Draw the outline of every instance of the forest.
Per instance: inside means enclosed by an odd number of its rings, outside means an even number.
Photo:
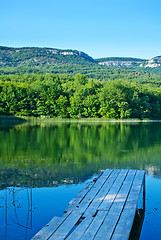
[[[65,50],[49,48],[18,48],[0,47],[0,115],[31,116],[37,117],[66,118],[74,119],[87,118],[107,118],[122,119],[126,118],[153,119],[161,119],[161,79],[159,67],[154,70],[150,70],[144,68],[140,69],[136,68],[137,64],[143,63],[147,60],[142,59],[128,58],[114,58],[94,59],[83,52],[75,50]],[[98,63],[103,60],[132,61],[133,68],[128,68],[109,66],[103,66]],[[156,57],[156,61],[160,61],[160,57]]]
[[[116,119],[133,118],[143,119],[147,118],[154,119],[161,119],[161,89],[157,84],[161,85],[159,80],[156,84],[144,83],[140,83],[136,81],[126,81],[122,80],[106,81],[101,81],[89,78],[87,76],[80,74],[73,76],[57,74],[15,74],[11,75],[0,75],[0,114],[10,114],[18,116],[28,116],[43,117],[45,116],[57,118],[112,118]]]

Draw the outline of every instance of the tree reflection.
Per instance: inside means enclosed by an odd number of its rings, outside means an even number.
[[[89,178],[92,174],[98,173],[101,169],[110,168],[125,168],[146,169],[146,171],[156,176],[160,176],[161,162],[160,163],[161,147],[161,123],[150,123],[134,124],[124,123],[114,124],[110,123],[106,124],[68,124],[42,124],[27,125],[19,125],[12,128],[4,129],[0,129],[0,188],[3,189],[10,186],[23,187],[57,186],[61,184],[71,184],[81,182]]]

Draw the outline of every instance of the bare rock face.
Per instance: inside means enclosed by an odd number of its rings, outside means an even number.
[[[115,57],[111,57],[113,58],[108,58],[97,60],[98,64],[106,66],[120,67],[129,68],[135,68],[139,66],[145,62],[147,60],[141,59],[131,58]]]
[[[161,66],[161,56],[157,56],[159,57],[155,57],[151,59],[148,61],[147,60],[147,65],[146,63],[145,67],[149,67],[153,68]]]
[[[79,54],[77,52],[71,51],[61,51],[60,54],[65,55],[74,55],[78,56]]]
[[[133,61],[107,61],[103,62],[99,62],[100,65],[108,66],[121,67],[132,67],[133,65]],[[141,62],[140,63],[141,65]]]
[[[133,68],[142,67],[146,68],[148,67],[152,68],[159,67],[161,66],[161,56],[157,56],[159,57],[155,57],[149,60],[144,59],[128,58],[116,58],[118,57],[109,58],[99,59],[97,60],[98,64],[105,66],[121,67],[128,68]]]

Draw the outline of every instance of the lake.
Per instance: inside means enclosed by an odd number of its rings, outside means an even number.
[[[146,207],[145,216],[140,237],[141,240],[154,239],[160,239],[161,233],[160,223],[161,221],[161,123],[157,122],[151,123],[99,123],[95,124],[85,123],[42,123],[38,124],[34,123],[26,123],[17,125],[0,123],[0,227],[0,239],[11,240],[18,240],[29,239],[34,235],[47,223],[55,216],[62,216],[65,209],[70,201],[81,189],[87,182],[98,175],[101,169],[112,168],[145,169],[146,173]]]

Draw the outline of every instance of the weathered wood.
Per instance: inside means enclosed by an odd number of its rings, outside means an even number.
[[[103,201],[99,207],[98,210],[109,210],[111,206],[117,195],[118,191],[119,191],[128,172],[128,170],[123,170],[125,169],[121,170],[117,178],[109,192],[108,195],[106,195]]]
[[[55,217],[50,221],[52,222],[50,222],[42,228],[42,230],[37,233],[32,239],[34,240],[41,239],[48,239],[53,233],[57,228],[59,226],[60,222],[60,218],[59,217]]]
[[[65,220],[69,215],[70,214],[64,214],[63,217],[59,218],[60,217],[55,217],[47,224],[31,239],[35,240],[40,239],[42,240],[45,239],[49,239],[51,236],[57,229]]]
[[[98,211],[98,212],[91,224],[88,228],[84,235],[82,236],[81,240],[85,240],[94,239],[94,237],[96,234],[96,233],[98,230],[101,224],[104,220],[108,213],[107,211]]]
[[[105,171],[99,179],[98,177],[98,179],[91,189],[86,195],[84,199],[81,201],[79,205],[76,205],[76,208],[79,209],[80,212],[84,213],[91,203],[95,197],[99,192],[102,187],[105,183],[111,174],[113,170],[109,170],[109,169]]]
[[[135,215],[141,190],[145,183],[145,172],[138,170],[117,169],[113,170],[108,169],[103,171],[101,176],[93,182],[88,183],[69,204],[63,217],[59,218],[55,217],[38,233],[31,239],[36,240],[36,239],[51,240],[61,240],[65,239],[70,240],[79,239],[83,240],[100,239],[125,240],[129,238]],[[144,188],[143,195],[145,192],[145,186]],[[143,205],[145,205],[144,201]]]
[[[96,182],[90,181],[92,182],[88,182],[80,192],[70,201],[68,205],[69,205],[64,212],[68,212],[73,210],[82,200],[91,189],[95,183]]]
[[[100,205],[104,200],[104,199],[109,192],[114,183],[120,172],[120,170],[114,170],[109,177],[105,183],[102,187],[99,192],[95,197],[90,205],[90,206],[86,211],[84,214],[84,216],[86,216],[90,214],[93,215],[95,214]]]
[[[123,239],[128,240],[130,235],[130,233],[133,223],[136,210],[140,194],[144,178],[144,172],[142,171],[137,171],[135,178],[133,182],[131,190],[127,200],[125,206],[123,210],[119,221],[117,225],[114,233],[112,237],[112,240],[120,239],[119,238],[119,236],[122,236]]]
[[[93,224],[96,224],[98,227],[98,223],[102,218],[99,217],[101,216],[106,217],[104,216],[108,213],[107,212],[101,213],[99,212],[97,216],[94,218],[91,216],[95,214],[100,204],[104,199],[104,198],[110,189],[114,182],[118,176],[120,172],[120,170],[114,170],[109,177],[97,194],[90,205],[87,209],[85,213],[83,215],[85,218],[83,221],[68,238],[71,239],[79,239],[88,228],[91,223],[92,223],[92,227],[93,229]],[[85,235],[85,237],[86,237],[92,234],[92,233],[87,232]],[[121,171],[123,172],[119,175],[123,176],[122,173],[126,174],[127,173],[127,169],[126,171]],[[91,222],[94,220],[94,223]],[[120,181],[120,177],[119,180],[117,181]],[[100,185],[100,182],[99,183]],[[95,227],[94,228],[95,230]]]
[[[71,234],[69,235],[68,240],[73,240],[77,239],[77,240],[81,238],[85,232],[88,227],[91,223],[93,221],[94,217],[88,216],[87,217],[83,219],[83,220]]]
[[[69,215],[65,220],[59,227],[55,233],[49,238],[52,240],[54,240],[65,239],[69,233],[78,221],[80,218],[82,214],[80,214],[82,213],[78,211],[80,210],[76,210],[74,211],[70,214]]]
[[[65,211],[65,212],[72,211],[75,207],[82,209],[83,213],[85,208],[86,209],[95,195],[96,195],[100,188],[108,178],[112,172],[114,170],[108,169],[102,173],[101,178],[100,176],[96,182],[89,183],[87,186],[87,187],[88,188],[84,187],[83,191],[82,191],[76,196],[74,201],[71,201],[69,206],[68,207]]]
[[[131,188],[132,183],[135,176],[136,171],[132,170],[130,170],[127,175],[125,179],[125,181],[123,181],[122,186],[119,191],[114,200],[108,214],[105,219],[98,232],[96,235],[95,239],[110,239],[116,226],[120,216],[125,203],[128,195]],[[105,207],[105,204],[104,205]]]

